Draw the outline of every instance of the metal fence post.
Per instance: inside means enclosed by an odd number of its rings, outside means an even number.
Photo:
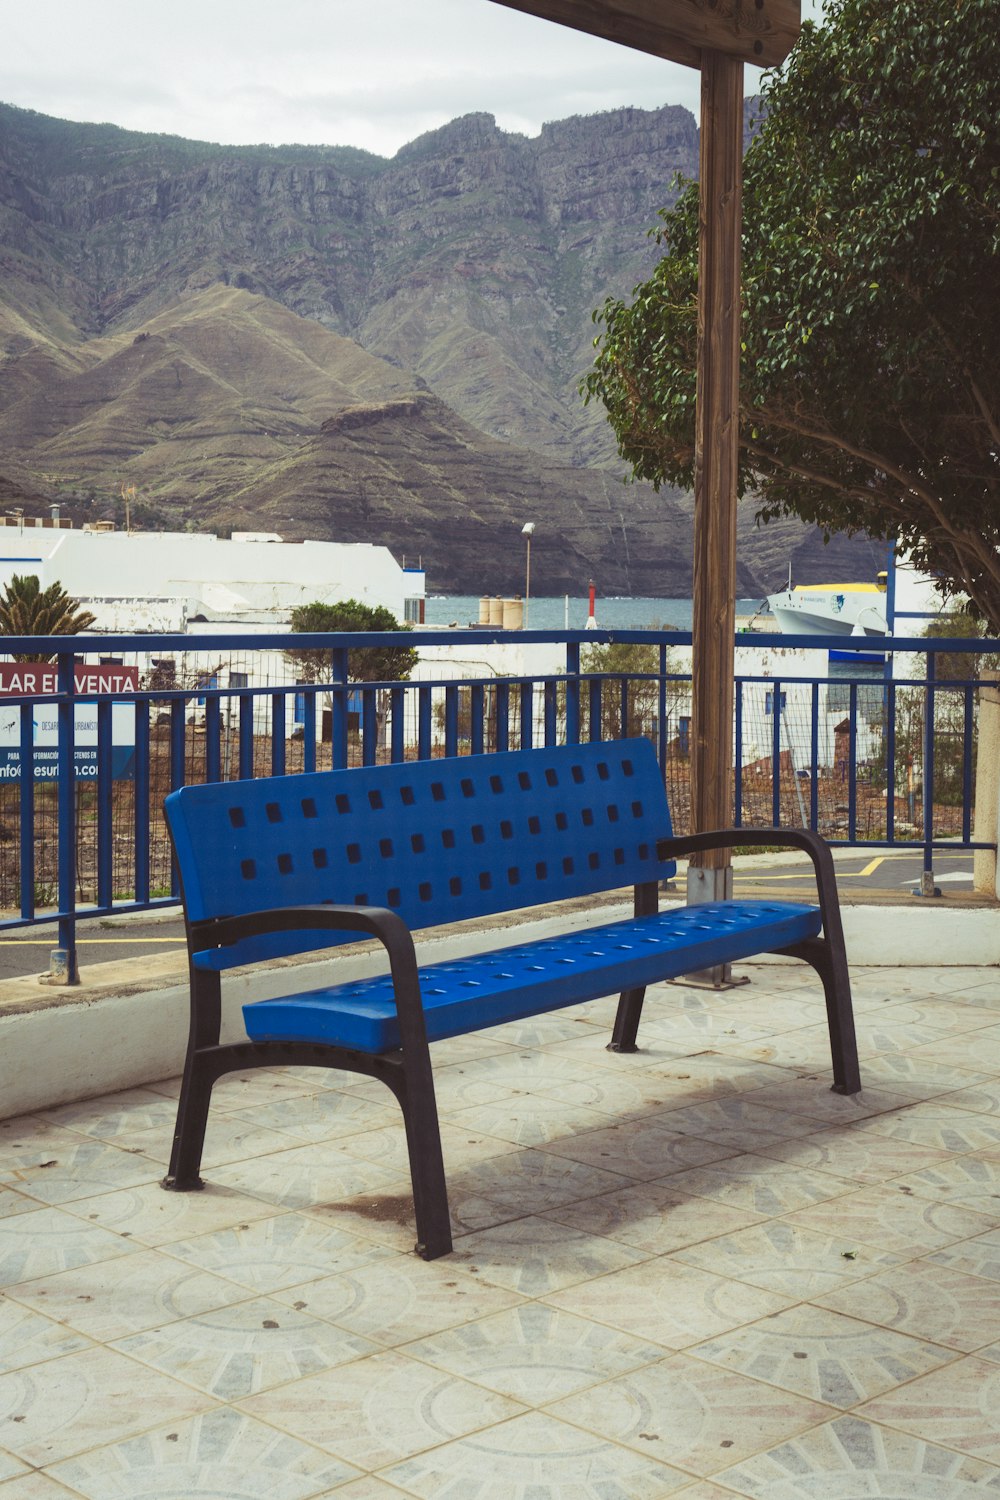
[[[79,983],[76,937],[76,804],[74,656],[71,652],[60,652],[58,659],[57,673],[58,813],[58,947],[50,953],[49,977],[52,983],[75,985]],[[24,770],[33,775],[34,766],[30,765]]]

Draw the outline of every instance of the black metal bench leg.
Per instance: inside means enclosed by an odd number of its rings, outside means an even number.
[[[627,991],[621,994],[614,1024],[612,1038],[606,1049],[614,1052],[631,1053],[637,1051],[636,1039],[638,1027],[645,995],[645,987]]]
[[[862,1088],[854,1022],[849,972],[845,950],[820,937],[778,951],[806,960],[819,975],[824,986],[831,1051],[833,1078],[832,1091],[847,1095],[859,1092]]]
[[[848,967],[845,955],[833,948],[827,948],[824,965],[819,971],[824,984],[834,1077],[833,1090],[846,1095],[860,1092],[861,1082]]]
[[[417,1235],[416,1252],[428,1262],[452,1251],[451,1224],[437,1110],[432,1088],[410,1088],[407,1079],[397,1094],[403,1113],[410,1167]]]
[[[194,1191],[202,1188],[204,1184],[199,1174],[213,1086],[217,1075],[206,1059],[195,1053],[188,1058],[180,1094],[176,1127],[168,1172],[162,1183],[163,1187],[176,1191]]]

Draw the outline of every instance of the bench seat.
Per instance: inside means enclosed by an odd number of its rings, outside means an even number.
[[[427,1039],[432,1042],[702,970],[817,937],[821,924],[818,907],[787,902],[727,901],[671,909],[419,968]],[[389,974],[244,1005],[243,1014],[247,1033],[254,1042],[292,1040],[346,1048],[369,1054],[384,1054],[400,1048],[401,1042],[393,982]]]
[[[447,1253],[453,1244],[429,1043],[616,993],[621,997],[607,1047],[614,1052],[635,1053],[647,986],[772,952],[810,963],[823,980],[834,1086],[842,1094],[861,1088],[847,965],[831,852],[819,835],[803,829],[721,829],[674,837],[661,767],[648,739],[568,745],[187,786],[169,794],[164,803],[183,894],[190,972],[190,1033],[171,1159],[164,1186],[179,1191],[197,1190],[213,1085],[227,1073],[248,1068],[319,1066],[371,1076],[392,1090],[400,1106],[407,1138],[419,1254],[430,1260]],[[660,891],[676,872],[676,860],[758,845],[795,847],[809,854],[816,875],[817,903],[729,900],[660,909]],[[574,916],[563,933],[420,968],[413,934],[481,922],[501,914],[618,893],[633,888],[632,917],[583,928]],[[315,963],[278,970],[285,994],[243,1006],[245,1037],[222,1041],[223,985],[234,969],[330,951],[367,936],[382,944],[390,972],[354,983],[319,984]]]

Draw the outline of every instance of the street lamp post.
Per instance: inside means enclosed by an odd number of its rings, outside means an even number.
[[[530,566],[531,538],[535,529],[535,522],[527,522],[522,528],[522,534],[526,540],[526,577],[523,616],[523,627],[528,628],[530,592]]]

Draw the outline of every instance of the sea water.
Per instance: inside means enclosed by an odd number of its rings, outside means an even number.
[[[610,629],[671,629],[690,632],[692,626],[692,602],[690,598],[600,597],[596,600],[595,616],[598,627]],[[585,629],[589,611],[588,596],[565,596],[532,596],[528,602],[526,627],[538,630]],[[454,624],[460,627],[479,624],[479,596],[428,596],[425,608],[425,623],[436,625]],[[767,602],[760,599],[736,600],[736,616],[751,616]]]

